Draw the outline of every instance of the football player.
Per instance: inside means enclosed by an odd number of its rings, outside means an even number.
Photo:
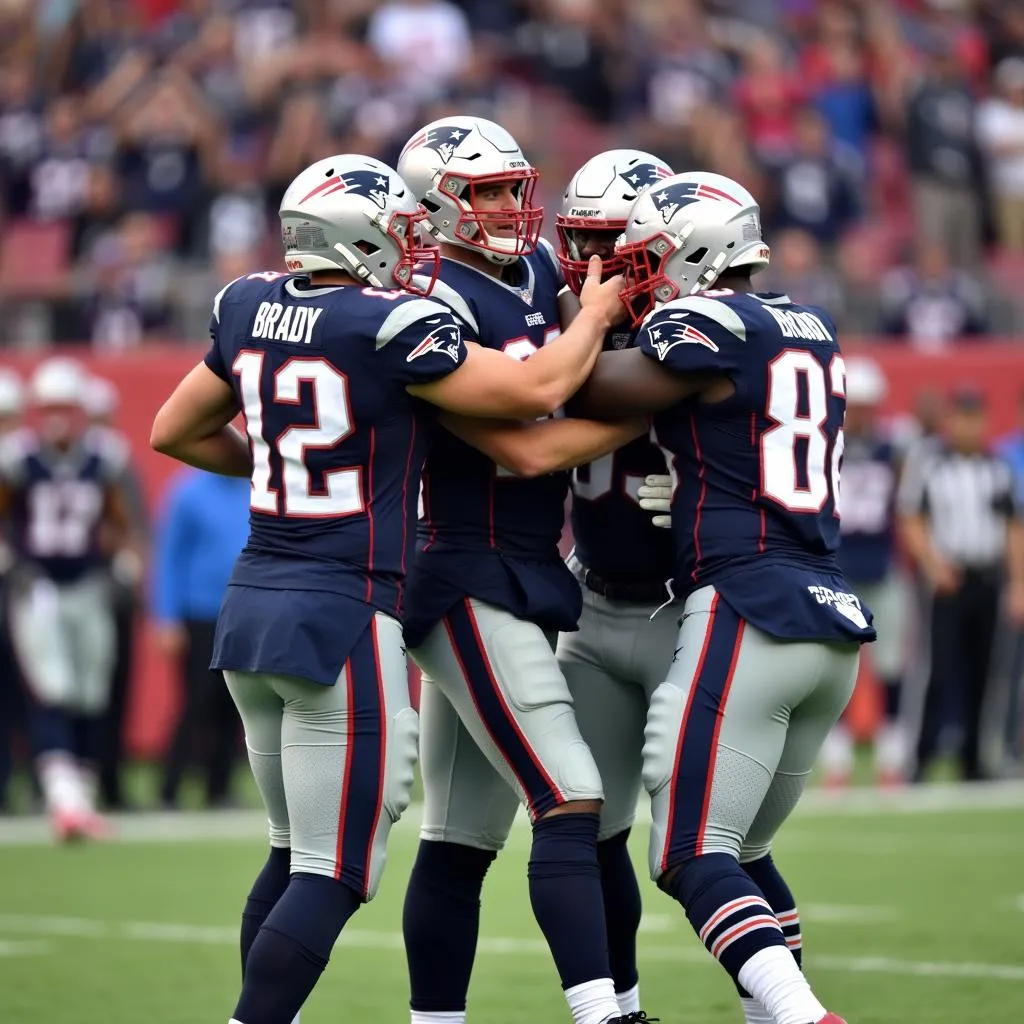
[[[690,171],[661,181],[636,200],[617,251],[627,262],[626,298],[640,327],[636,349],[603,353],[579,401],[588,411],[617,415],[657,412],[656,435],[671,459],[675,589],[685,597],[675,660],[651,701],[643,753],[643,780],[653,802],[649,868],[659,887],[682,905],[698,936],[736,982],[748,1023],[840,1024],[816,999],[800,970],[799,920],[792,894],[770,857],[773,837],[799,798],[824,740],[846,706],[857,675],[860,644],[875,637],[868,610],[851,591],[835,558],[839,542],[838,485],[846,379],[833,321],[822,311],[795,305],[786,295],[756,293],[749,278],[769,263],[756,201],[741,185],[720,175]]]
[[[0,520],[0,723],[0,812],[6,808],[7,789],[12,769],[11,735],[16,721],[20,720],[21,700],[15,680],[15,672],[10,653],[6,623],[6,580],[13,561],[6,524]],[[19,426],[24,405],[23,383],[17,373],[8,369],[0,369],[0,441]]]
[[[41,363],[29,382],[29,399],[37,425],[8,436],[0,451],[0,514],[10,515],[16,564],[10,580],[9,622],[13,651],[30,700],[29,725],[46,803],[58,838],[103,837],[109,828],[95,813],[95,765],[100,753],[114,651],[112,596],[103,568],[111,546],[130,542],[131,528],[125,509],[122,480],[129,453],[121,439],[88,431],[81,402],[87,375],[76,361],[57,357]]]
[[[598,259],[583,292],[583,312],[570,331],[530,362],[514,363],[496,352],[465,344],[449,310],[425,297],[436,274],[436,250],[415,245],[422,212],[406,183],[389,167],[360,155],[324,159],[303,171],[289,187],[280,206],[286,266],[302,277],[260,271],[228,284],[215,298],[208,355],[184,379],[155,418],[151,439],[154,447],[200,469],[251,478],[250,540],[239,558],[218,619],[212,667],[222,670],[243,722],[252,769],[268,809],[271,852],[251,891],[241,922],[243,986],[232,1020],[240,1024],[288,1024],[312,990],[345,923],[378,890],[388,832],[408,804],[417,744],[417,715],[410,705],[400,621],[406,565],[411,560],[420,469],[431,426],[421,414],[424,401],[458,413],[534,417],[554,412],[590,370],[619,300],[620,277],[601,284]],[[244,413],[247,439],[229,426],[238,411]],[[423,271],[423,287],[412,279],[416,267]]]
[[[552,650],[557,632],[574,630],[581,608],[580,587],[558,554],[570,476],[565,471],[519,480],[501,468],[501,454],[486,445],[487,427],[448,423],[453,432],[439,434],[425,464],[420,546],[410,577],[405,635],[411,654],[423,671],[421,755],[424,795],[421,843],[408,887],[403,918],[414,1024],[457,1024],[464,1019],[478,932],[480,897],[485,874],[506,839],[520,800],[528,809],[534,832],[528,872],[531,906],[551,951],[575,1024],[595,1024],[622,1016],[611,975],[597,851],[598,817],[604,792],[599,772],[574,718],[571,694]],[[497,124],[474,116],[452,116],[426,125],[405,144],[398,167],[428,212],[429,229],[441,247],[441,270],[432,296],[450,306],[467,338],[515,360],[535,361],[560,333],[560,272],[554,253],[539,239],[542,211],[532,200],[538,175],[513,138]],[[614,438],[594,436],[594,446],[578,445],[558,468],[566,469],[616,448],[642,429]]]
[[[846,411],[844,437],[840,565],[854,592],[867,603],[883,626],[878,629],[878,641],[870,648],[870,657],[883,692],[883,719],[875,739],[875,776],[883,786],[901,782],[906,771],[906,745],[899,717],[906,648],[905,642],[910,594],[895,562],[895,499],[900,460],[899,448],[880,420],[879,409],[886,396],[887,382],[879,363],[868,357],[853,356],[846,360]],[[848,728],[840,721],[822,752],[827,782],[834,785],[847,783],[853,765],[853,744]]]

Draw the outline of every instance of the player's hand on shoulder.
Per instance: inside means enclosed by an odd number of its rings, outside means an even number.
[[[627,310],[620,297],[626,282],[622,275],[615,275],[604,281],[601,280],[603,263],[596,254],[589,261],[587,276],[580,293],[579,299],[581,308],[585,310],[592,310],[606,320],[609,327],[621,322],[626,318]]]
[[[652,518],[653,524],[658,527],[671,528],[671,502],[673,489],[671,476],[667,475],[652,474],[645,477],[644,482],[638,489],[638,495],[640,507],[649,512],[655,513]]]

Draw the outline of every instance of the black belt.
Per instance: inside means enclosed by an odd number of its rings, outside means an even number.
[[[640,604],[661,604],[670,597],[663,582],[615,583],[604,580],[588,568],[582,567],[582,581],[589,590],[609,600]]]

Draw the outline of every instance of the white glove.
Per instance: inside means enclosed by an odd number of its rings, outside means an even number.
[[[653,516],[652,521],[655,526],[667,529],[671,527],[671,518],[670,514],[673,488],[671,476],[665,475],[648,475],[638,490],[638,494],[640,507],[649,512],[660,513]]]

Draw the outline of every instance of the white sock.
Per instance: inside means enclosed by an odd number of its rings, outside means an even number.
[[[637,984],[628,990],[623,992],[616,992],[615,997],[621,1015],[624,1015],[636,1012],[640,1010],[639,990],[639,985]]]
[[[906,760],[906,743],[902,726],[896,722],[886,722],[879,729],[875,739],[875,767],[878,772],[901,774],[905,770]]]
[[[98,776],[92,763],[79,761],[75,764],[84,800],[89,810],[94,811],[96,807],[96,798],[98,790]]]
[[[772,945],[757,952],[740,968],[737,978],[739,984],[762,1004],[778,1024],[812,1024],[821,1020],[827,1012],[815,996],[792,955],[785,946]]]
[[[432,1012],[426,1012],[411,1010],[411,1024],[465,1024],[466,1011]]]
[[[38,760],[39,777],[47,809],[52,812],[84,812],[89,806],[85,791],[74,761],[66,752],[55,751],[42,755]]]
[[[776,1024],[775,1020],[758,1000],[754,998],[742,997],[741,1004],[743,1011],[745,1024]]]
[[[852,735],[844,723],[840,722],[829,733],[822,748],[821,755],[821,763],[827,775],[833,778],[847,778],[852,773],[854,765],[854,747]]]
[[[564,991],[575,1024],[600,1024],[612,1018],[620,1016],[620,1010],[615,995],[613,981],[609,978],[590,980],[572,987]]]
[[[297,1013],[293,1019],[292,1024],[300,1024],[300,1014]]]

